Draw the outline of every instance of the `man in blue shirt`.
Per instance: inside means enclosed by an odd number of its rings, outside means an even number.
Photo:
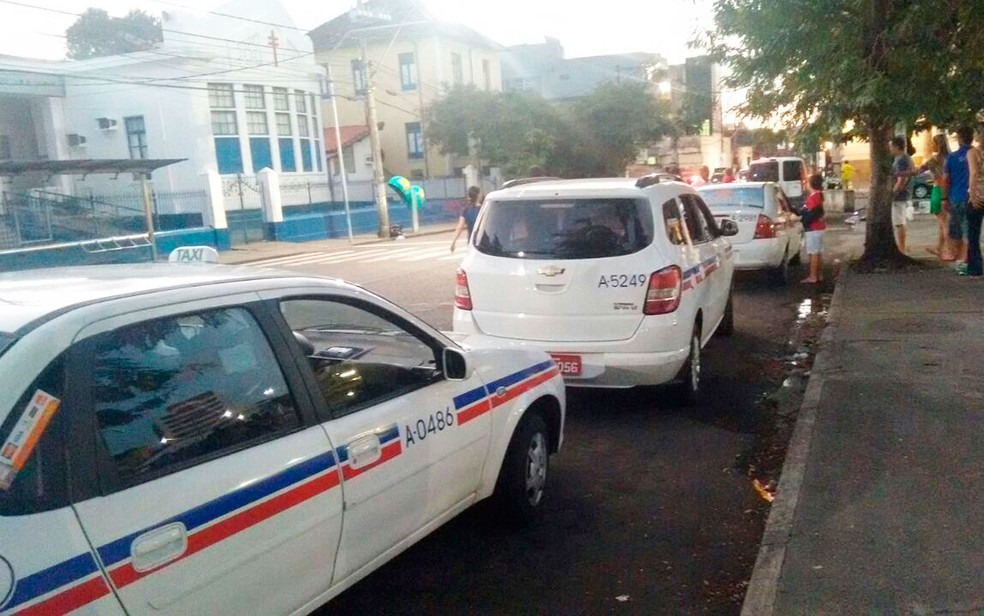
[[[911,178],[914,173],[914,165],[906,150],[906,140],[900,136],[895,136],[890,142],[890,150],[894,158],[892,169],[892,174],[895,179],[893,187],[892,223],[896,231],[896,239],[899,250],[904,254],[906,250],[906,209],[910,205],[911,195]]]
[[[958,268],[966,268],[967,254],[967,225],[969,178],[969,169],[967,157],[973,140],[973,129],[967,126],[958,128],[956,132],[958,140],[959,148],[947,156],[944,166],[941,206],[948,214],[948,236],[951,254],[957,256]]]

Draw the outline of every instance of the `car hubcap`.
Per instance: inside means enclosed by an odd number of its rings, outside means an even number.
[[[699,338],[696,334],[692,340],[691,359],[691,390],[694,392],[698,391],[700,379],[701,364],[700,351],[700,343]]]
[[[533,436],[529,445],[527,456],[526,492],[529,503],[534,506],[538,505],[542,497],[546,480],[547,468],[547,456],[544,437],[542,433],[538,433]]]

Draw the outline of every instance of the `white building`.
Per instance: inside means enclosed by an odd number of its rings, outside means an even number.
[[[276,0],[260,2],[237,0],[206,14],[181,9],[161,13],[163,43],[148,51],[77,61],[53,62],[0,57],[0,160],[134,159],[187,159],[154,172],[151,179],[155,192],[205,191],[204,173],[214,169],[229,182],[254,175],[266,166],[281,173],[281,184],[299,184],[306,181],[326,183],[320,99],[323,71],[315,62],[311,43]],[[124,192],[140,185],[133,177],[87,176],[5,178],[4,192],[43,187],[75,195]],[[200,202],[162,201],[162,214],[199,210]],[[240,208],[240,201],[227,199],[227,209]]]

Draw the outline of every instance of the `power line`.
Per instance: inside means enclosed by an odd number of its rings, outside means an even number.
[[[159,3],[189,10],[197,11],[218,16],[264,25],[286,29],[290,29],[306,33],[307,30],[291,25],[277,23],[240,16],[210,10],[206,10],[196,7],[192,7],[165,0],[155,0]]]
[[[207,58],[196,57],[175,52],[169,53],[169,48],[154,48],[131,53],[151,54],[164,57],[177,59],[189,64],[198,64],[210,66],[216,64],[225,65],[231,70],[249,70],[261,66],[256,64],[248,65],[237,64],[232,58],[218,56]],[[307,68],[283,67],[281,71],[293,71],[296,77],[278,77],[270,76],[263,78],[266,83],[278,81],[293,82],[299,77],[308,75],[311,69],[319,68],[316,63]],[[132,81],[132,83],[151,83],[155,81],[166,81],[191,78],[195,75],[183,75],[175,77],[158,77],[148,78],[138,81]],[[45,34],[43,35],[56,38],[66,38],[65,35]],[[64,73],[63,76],[78,76],[73,73]],[[293,57],[285,60],[287,62],[304,56]],[[128,78],[120,77],[121,81]],[[224,46],[222,50],[229,51]]]
[[[228,43],[232,43],[238,46],[252,46],[267,49],[269,45],[264,44],[213,36],[170,29],[161,27],[161,31],[170,34],[216,41]],[[74,17],[80,17],[84,14],[32,4],[15,0],[0,0],[0,3],[37,10],[51,12]],[[290,27],[264,22],[257,22],[278,27]],[[218,49],[227,49],[224,47],[214,46]],[[240,18],[249,21],[258,21],[245,18]],[[60,36],[48,34],[50,36]]]

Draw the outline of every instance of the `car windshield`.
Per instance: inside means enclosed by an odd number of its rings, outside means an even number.
[[[754,163],[750,166],[749,175],[749,181],[760,181],[779,182],[779,165],[777,161],[767,161],[765,162]]]
[[[713,189],[702,189],[698,191],[705,202],[709,207],[713,208],[717,206],[746,206],[760,208],[764,208],[764,190],[760,187],[736,187],[728,186],[727,188]]]
[[[634,253],[649,245],[653,237],[653,221],[651,209],[647,200],[626,198],[586,198],[582,199],[523,200],[519,201],[487,201],[483,207],[486,211],[474,236],[475,246],[480,252],[495,256],[525,259],[577,259],[609,257]]]

